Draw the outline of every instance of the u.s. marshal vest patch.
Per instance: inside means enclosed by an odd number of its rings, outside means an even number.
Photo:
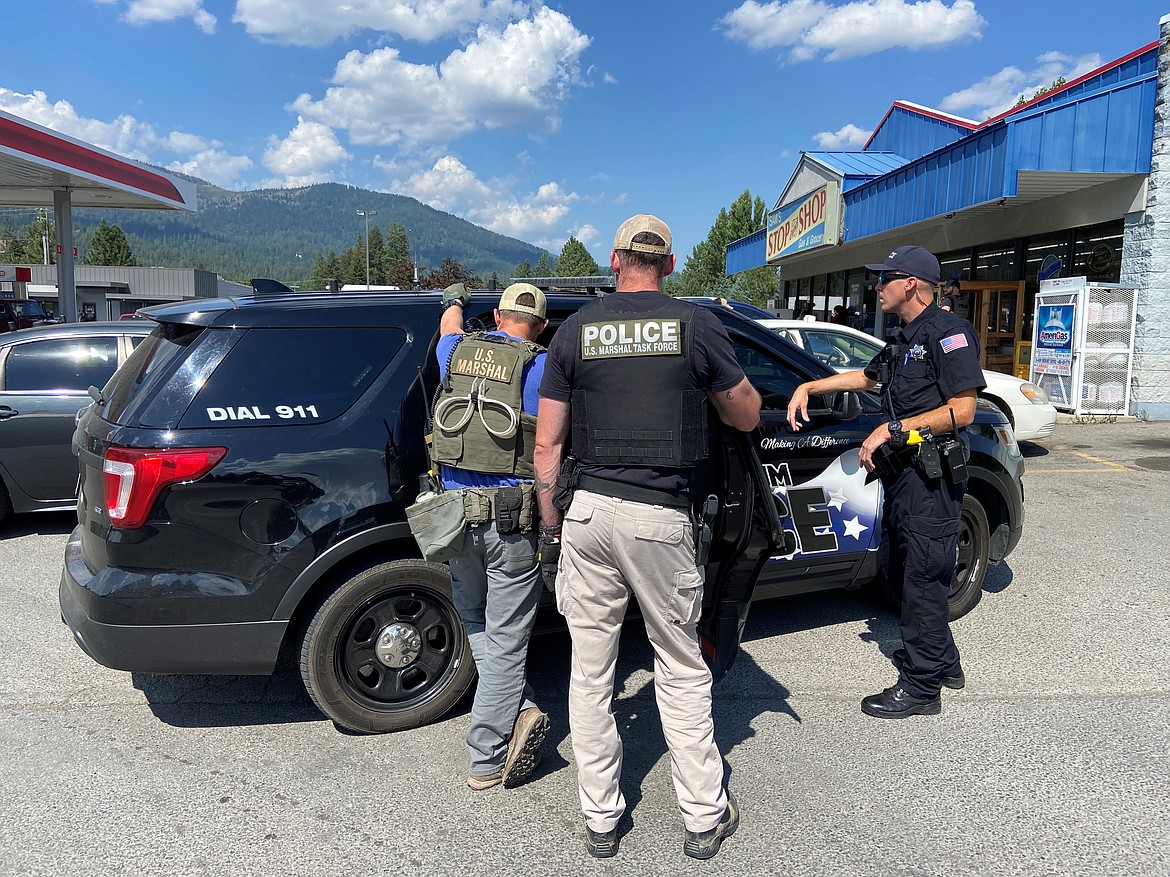
[[[586,323],[581,326],[581,360],[637,356],[682,355],[681,323],[680,319],[643,318]]]
[[[456,354],[450,368],[451,374],[482,378],[507,383],[511,382],[513,373],[519,359],[515,352],[495,349],[488,345],[460,344],[456,349]]]

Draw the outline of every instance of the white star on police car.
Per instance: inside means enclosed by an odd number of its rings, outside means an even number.
[[[859,523],[859,518],[855,516],[853,519],[844,522],[845,529],[844,534],[856,539],[860,539],[861,534],[869,528]]]
[[[831,490],[829,494],[829,500],[826,504],[840,511],[848,498],[842,490]]]

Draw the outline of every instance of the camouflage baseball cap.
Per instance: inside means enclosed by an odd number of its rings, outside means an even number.
[[[619,228],[615,237],[613,250],[629,250],[656,255],[670,255],[672,240],[670,228],[662,220],[651,214],[638,214],[626,220]],[[634,243],[634,236],[644,232],[655,235],[662,240],[663,244],[645,243]]]

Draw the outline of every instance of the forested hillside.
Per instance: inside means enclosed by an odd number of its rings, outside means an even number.
[[[411,254],[421,270],[438,268],[445,259],[454,259],[471,272],[485,277],[494,272],[506,279],[518,263],[539,260],[545,250],[492,232],[410,198],[331,183],[295,189],[279,189],[233,192],[196,181],[198,188],[198,212],[190,213],[174,211],[74,210],[74,226],[79,252],[84,253],[101,220],[121,226],[139,265],[204,268],[241,282],[254,277],[269,277],[293,286],[306,281],[315,254],[339,253],[365,240],[365,221],[356,210],[378,211],[369,223],[382,229],[396,221],[406,228]],[[33,212],[5,211],[11,225],[18,226],[36,217]]]

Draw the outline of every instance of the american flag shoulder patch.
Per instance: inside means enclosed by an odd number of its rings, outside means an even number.
[[[965,334],[960,332],[942,339],[941,338],[940,345],[944,353],[949,353],[968,346],[968,342]]]

